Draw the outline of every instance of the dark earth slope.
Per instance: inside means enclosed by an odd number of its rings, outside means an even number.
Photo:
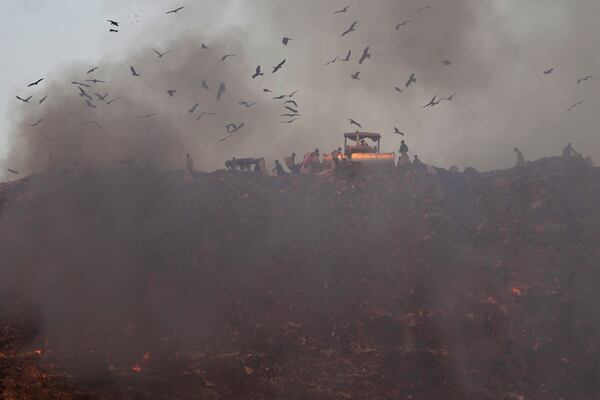
[[[97,399],[112,398],[205,399],[598,399],[600,395],[600,171],[579,159],[546,158],[529,164],[526,168],[482,173],[472,170],[454,174],[445,170],[354,175],[269,177],[248,173],[200,173],[194,183],[185,183],[182,173],[159,173],[146,168],[107,172],[81,171],[59,176],[34,176],[0,186],[0,397],[10,399]]]

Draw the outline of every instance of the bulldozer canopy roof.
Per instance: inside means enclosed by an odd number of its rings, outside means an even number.
[[[357,135],[359,140],[369,139],[373,141],[377,141],[381,139],[381,135],[377,133],[358,132],[354,132],[352,133],[345,133],[344,136],[349,139],[353,140],[357,140]]]

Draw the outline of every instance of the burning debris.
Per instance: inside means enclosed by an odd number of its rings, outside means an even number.
[[[7,398],[179,398],[466,399],[595,399],[600,391],[598,372],[600,321],[597,315],[600,249],[600,173],[579,157],[547,158],[507,170],[484,173],[402,165],[393,170],[358,174],[341,171],[326,175],[279,178],[247,171],[220,171],[185,180],[183,172],[160,173],[151,168],[135,167],[114,171],[31,176],[0,187],[0,252],[6,261],[0,269],[0,393]]]

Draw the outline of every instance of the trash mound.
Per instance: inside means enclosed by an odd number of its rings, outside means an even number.
[[[471,169],[461,172],[433,169],[274,178],[253,173],[201,173],[188,183],[181,172],[159,173],[150,169],[71,173],[54,176],[32,176],[0,187],[0,397],[10,399],[107,399],[111,398],[200,399],[597,399],[600,394],[600,209],[600,171],[579,159],[546,158],[519,168],[481,173]]]

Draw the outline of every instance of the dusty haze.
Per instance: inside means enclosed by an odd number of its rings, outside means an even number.
[[[51,95],[43,105],[15,103],[11,113],[10,151],[4,166],[28,173],[42,170],[50,153],[63,165],[78,161],[110,168],[127,156],[140,161],[151,158],[162,168],[182,168],[185,153],[191,153],[200,169],[219,169],[226,157],[264,156],[271,160],[293,152],[302,153],[318,147],[326,151],[341,144],[340,133],[350,130],[348,116],[362,123],[365,130],[383,132],[385,150],[396,150],[400,137],[392,134],[394,125],[404,132],[412,151],[426,161],[440,165],[473,165],[484,170],[513,163],[512,147],[519,146],[528,158],[558,153],[568,140],[594,158],[600,151],[594,112],[599,102],[593,95],[598,80],[576,84],[578,77],[594,75],[600,64],[595,16],[599,15],[600,4],[592,1],[551,1],[503,2],[463,0],[350,3],[348,13],[332,14],[346,4],[335,2],[306,1],[301,3],[265,1],[244,2],[180,3],[186,7],[177,15],[164,15],[122,28],[139,31],[127,54],[106,54],[95,74],[84,75],[93,66],[80,64],[74,54],[73,64],[48,73],[43,89]],[[110,93],[107,99],[120,98],[109,106],[94,98],[95,109],[87,108],[72,81],[94,77],[108,81],[85,90],[92,95]],[[283,104],[271,98],[297,89],[296,100],[303,117],[292,125],[282,124]],[[434,95],[448,95],[459,92],[452,102],[445,101],[433,109],[421,109]],[[242,122],[246,125],[228,141],[217,143],[225,134],[225,124]],[[106,2],[107,17],[128,20],[115,2]],[[326,62],[352,49],[351,61],[322,66]],[[370,46],[372,57],[360,66],[357,61],[366,46]],[[221,100],[216,102],[216,89],[221,81],[228,88]],[[270,68],[285,58],[287,62],[281,71],[271,75]],[[418,82],[406,90],[403,84],[414,71]],[[240,100],[257,100],[257,105],[248,109],[236,103]],[[358,23],[356,32],[340,37],[355,19]],[[266,77],[250,79],[259,63]],[[159,60],[151,49],[173,52]],[[132,77],[128,69],[133,64],[142,77]],[[353,81],[349,74],[361,70],[361,81]],[[568,107],[581,99],[585,102],[567,114]],[[283,36],[294,38],[287,47],[280,44]],[[412,22],[395,31],[396,24],[404,19]],[[204,78],[212,88],[208,92],[199,85]],[[237,55],[221,63],[220,58],[228,52]],[[196,117],[203,111],[216,112],[215,116]],[[104,129],[82,123],[97,120]],[[198,101],[200,105],[194,114],[186,112]],[[166,89],[178,90],[174,98],[167,96]],[[453,62],[449,67],[441,65],[445,58]],[[394,86],[402,86],[404,93],[394,92]],[[158,112],[147,120],[138,116]],[[28,126],[44,117],[39,127]],[[210,50],[200,49],[201,42],[210,46]],[[427,4],[435,8],[417,12]],[[556,68],[549,76],[541,71]],[[139,1],[141,12],[148,2]],[[175,7],[166,3],[165,10]],[[274,90],[263,94],[263,88]]]

